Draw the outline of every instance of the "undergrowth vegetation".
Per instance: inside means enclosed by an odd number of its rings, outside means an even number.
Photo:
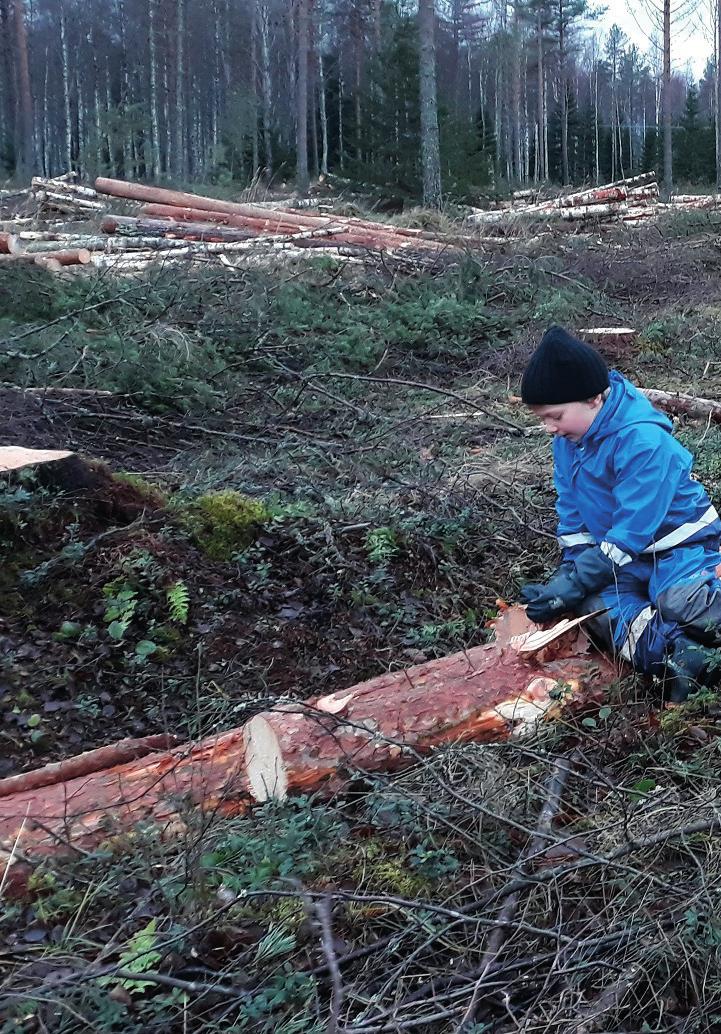
[[[271,271],[156,268],[146,279],[62,278],[10,266],[0,275],[0,390],[9,444],[75,449],[106,463],[113,489],[70,493],[27,471],[0,479],[0,777],[121,738],[162,732],[192,739],[231,728],[274,703],[334,692],[375,675],[484,643],[500,599],[513,600],[523,579],[541,576],[556,562],[549,442],[509,398],[538,332],[553,319],[577,328],[618,322],[639,328],[639,342],[608,358],[641,383],[713,397],[721,387],[717,249],[702,221],[644,237],[519,239],[502,252],[449,255],[422,269],[324,259]],[[26,891],[5,898],[0,923],[0,1034],[272,1031],[293,1034],[457,1031],[476,986],[481,1001],[464,1032],[702,1032],[721,1024],[716,797],[721,781],[717,696],[704,691],[678,711],[659,712],[657,690],[626,678],[600,703],[521,743],[447,748],[398,777],[358,777],[343,796],[266,805],[231,821],[180,808],[173,840],[146,828],[37,868]],[[717,504],[721,498],[721,435],[710,425],[678,428]],[[531,859],[522,859],[561,758],[568,768],[560,821]],[[516,891],[522,904],[511,923],[502,921],[503,908]],[[495,952],[490,938],[499,927],[507,940]]]

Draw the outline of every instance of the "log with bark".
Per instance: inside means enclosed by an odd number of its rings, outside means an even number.
[[[73,198],[98,201],[98,194],[96,190],[61,178],[55,178],[33,177],[31,181],[31,188],[34,193],[49,191]]]
[[[103,234],[111,235],[115,234],[127,237],[166,237],[186,240],[220,242],[237,242],[249,239],[255,235],[249,231],[210,223],[206,220],[195,222],[185,222],[173,218],[161,219],[126,217],[108,215],[103,218],[100,227]]]
[[[259,205],[224,201],[199,195],[143,185],[126,181],[98,178],[95,188],[101,193],[146,202],[143,212],[148,215],[158,215],[155,205],[177,210],[170,213],[170,218],[178,218],[177,209],[190,209],[196,213],[190,216],[191,221],[220,221],[216,219],[210,219],[208,213],[242,217],[266,222],[269,218],[269,209]],[[406,237],[421,241],[448,243],[441,236],[418,228],[400,227],[354,217],[314,216],[290,209],[282,209],[282,223],[300,228],[322,229],[334,224],[341,225],[350,233],[363,234],[365,230],[373,234],[391,233],[395,237]],[[198,212],[205,213],[199,217]]]
[[[332,232],[332,237],[339,243],[371,248],[404,248],[413,243],[423,247],[443,246],[430,240],[415,238],[411,242],[392,227],[381,224],[372,224],[371,228],[345,220],[335,223],[330,219],[312,220],[315,225],[299,222],[289,221],[285,212],[270,217],[267,212],[261,217],[229,212],[211,212],[193,208],[154,204],[147,204],[141,211],[142,217],[156,217],[192,223],[203,221],[247,230],[259,236],[282,234],[294,237],[306,229],[310,238],[314,232]]]
[[[527,734],[541,721],[556,717],[567,703],[597,703],[618,672],[610,660],[592,652],[577,622],[563,628],[560,639],[545,633],[540,652],[522,652],[534,629],[521,607],[508,610],[497,623],[497,639],[493,643],[372,679],[343,691],[295,704],[288,703],[253,718],[243,727],[200,741],[127,761],[110,746],[102,756],[108,767],[97,771],[98,752],[91,752],[90,765],[78,759],[11,783],[0,781],[0,859],[6,866],[68,850],[92,848],[141,822],[153,822],[164,836],[177,836],[186,826],[187,814],[196,810],[218,816],[242,815],[256,802],[293,793],[335,793],[359,773],[399,770],[444,744],[497,741]]]
[[[721,403],[708,399],[677,392],[669,392],[656,389],[640,388],[641,392],[649,399],[654,406],[674,416],[684,416],[696,419],[701,419],[714,423],[721,423]]]
[[[639,387],[638,390],[657,408],[673,416],[679,416],[704,420],[710,423],[721,423],[721,403],[706,398],[693,396],[679,392],[670,392],[657,389]],[[522,404],[522,397],[515,395],[510,395],[507,400],[514,404]]]

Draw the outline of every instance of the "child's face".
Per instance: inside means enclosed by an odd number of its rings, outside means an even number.
[[[586,434],[603,404],[602,395],[589,400],[551,405],[530,405],[530,409],[540,420],[545,431],[555,436],[568,438],[572,441],[577,442]]]

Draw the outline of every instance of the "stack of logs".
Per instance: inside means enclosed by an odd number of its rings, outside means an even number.
[[[537,200],[534,194],[526,191],[515,193],[510,201],[500,203],[503,207],[492,210],[474,210],[468,220],[476,225],[509,224],[516,220],[560,220],[568,222],[621,222],[634,224],[656,216],[660,210],[658,185],[654,173],[647,173],[632,178],[619,180],[599,187],[547,200]]]
[[[212,262],[234,267],[242,255],[244,264],[264,264],[270,255],[293,259],[308,254],[308,249],[332,249],[350,261],[376,253],[412,259],[424,253],[436,257],[442,250],[497,245],[500,239],[473,234],[452,236],[347,216],[311,213],[302,201],[238,203],[115,179],[98,178],[95,189],[75,183],[70,175],[53,179],[34,178],[27,197],[35,202],[35,217],[16,219],[4,228],[0,223],[0,263],[33,263],[56,272],[79,266],[130,273],[144,270],[152,263]],[[516,191],[508,201],[489,202],[489,208],[471,210],[470,223],[500,235],[523,223],[541,220],[581,227],[617,223],[640,225],[667,209],[705,209],[721,207],[721,195],[679,195],[669,204],[661,204],[654,172],[543,201],[538,190]],[[123,215],[108,211],[115,198],[130,203]],[[42,230],[36,226],[40,219],[46,224]]]
[[[65,228],[0,233],[0,261],[33,262],[54,270],[75,264],[132,272],[146,268],[151,262],[176,263],[191,259],[232,265],[231,257],[240,253],[282,252],[284,257],[306,255],[309,248],[331,248],[347,257],[382,251],[387,254],[436,253],[452,244],[428,232],[352,217],[311,214],[288,207],[287,202],[240,204],[194,194],[100,177],[94,189],[77,185],[64,178],[53,180],[34,179],[32,189],[39,216],[47,218],[50,213],[72,215],[78,220],[100,217],[100,227],[70,234]],[[131,216],[107,212],[111,198],[140,203]]]

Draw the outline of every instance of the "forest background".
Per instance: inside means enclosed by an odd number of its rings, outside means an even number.
[[[55,175],[73,169],[84,178],[99,175],[228,185],[269,184],[333,173],[410,196],[419,194],[421,180],[422,96],[419,69],[419,3],[407,0],[0,0],[0,169],[6,176]],[[421,0],[420,9],[430,10],[430,75],[436,79],[443,194],[466,201],[505,183],[606,181],[662,166],[663,110],[666,99],[672,124],[674,179],[708,185],[717,178],[717,17],[708,10],[710,56],[700,81],[669,71],[664,89],[663,9],[648,1],[651,31],[645,53],[614,24],[605,32],[598,25],[604,9],[583,0]],[[689,13],[702,17],[696,6],[666,2],[670,50],[687,29]]]

